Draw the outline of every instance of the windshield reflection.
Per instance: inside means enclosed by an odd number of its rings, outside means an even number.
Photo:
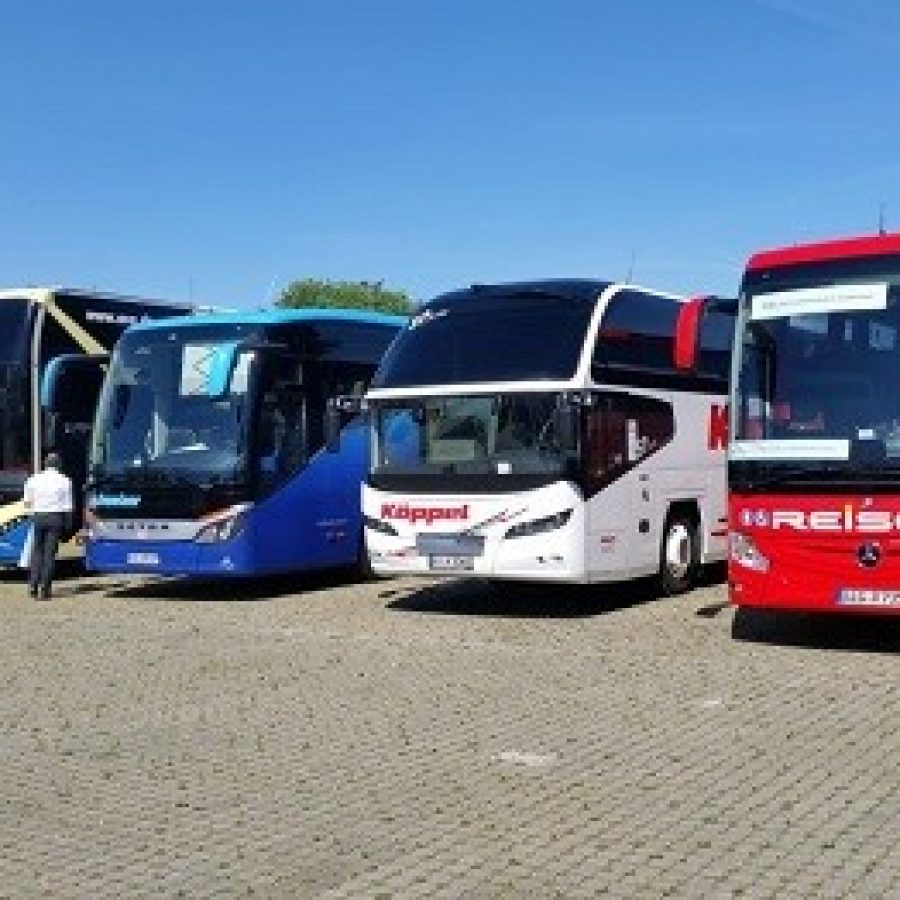
[[[754,442],[750,450],[738,443],[732,453],[732,460],[763,460],[832,460],[864,459],[867,464],[900,459],[900,393],[892,389],[900,366],[900,300],[896,286],[890,285],[885,308],[797,314],[752,321],[745,307],[735,394],[734,437],[737,442]]]
[[[574,455],[574,449],[565,447],[557,429],[556,395],[544,393],[483,396],[453,396],[381,402],[375,405],[376,439],[374,449],[374,474],[409,475],[427,473],[456,474],[562,474]]]
[[[94,473],[156,477],[207,476],[217,480],[231,480],[243,475],[247,456],[249,374],[254,351],[236,352],[226,380],[212,388],[222,346],[234,337],[232,332],[218,334],[208,329],[203,334],[178,328],[171,331],[138,332],[124,337],[117,349],[100,401],[93,442],[92,463]]]

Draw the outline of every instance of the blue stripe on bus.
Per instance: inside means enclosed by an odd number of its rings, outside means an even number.
[[[201,325],[231,325],[239,323],[253,325],[273,325],[320,321],[338,321],[401,327],[407,323],[407,317],[354,309],[306,308],[298,309],[273,310],[207,314],[203,313],[180,317],[154,319],[132,325],[128,330],[132,332],[162,328],[191,328]]]

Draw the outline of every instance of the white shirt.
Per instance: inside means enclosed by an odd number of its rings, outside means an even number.
[[[48,468],[43,471],[28,478],[25,483],[24,490],[24,500],[29,513],[68,513],[73,511],[72,488],[71,480],[53,468]]]

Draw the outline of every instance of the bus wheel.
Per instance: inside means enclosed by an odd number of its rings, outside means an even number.
[[[676,513],[666,520],[661,546],[659,580],[661,593],[665,596],[671,596],[685,592],[691,587],[697,572],[697,529],[693,520],[685,515]]]

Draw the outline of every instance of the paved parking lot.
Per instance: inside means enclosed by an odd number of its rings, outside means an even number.
[[[734,641],[722,586],[713,584],[676,600],[652,600],[647,586],[569,592],[553,588],[524,594],[482,585],[386,581],[360,585],[332,578],[202,587],[87,577],[63,582],[53,603],[30,602],[16,581],[0,583],[0,894],[11,896],[233,895],[362,897],[679,896],[882,896],[900,892],[900,701],[897,690],[900,629],[894,623],[799,619],[785,624],[753,623],[753,641]]]

